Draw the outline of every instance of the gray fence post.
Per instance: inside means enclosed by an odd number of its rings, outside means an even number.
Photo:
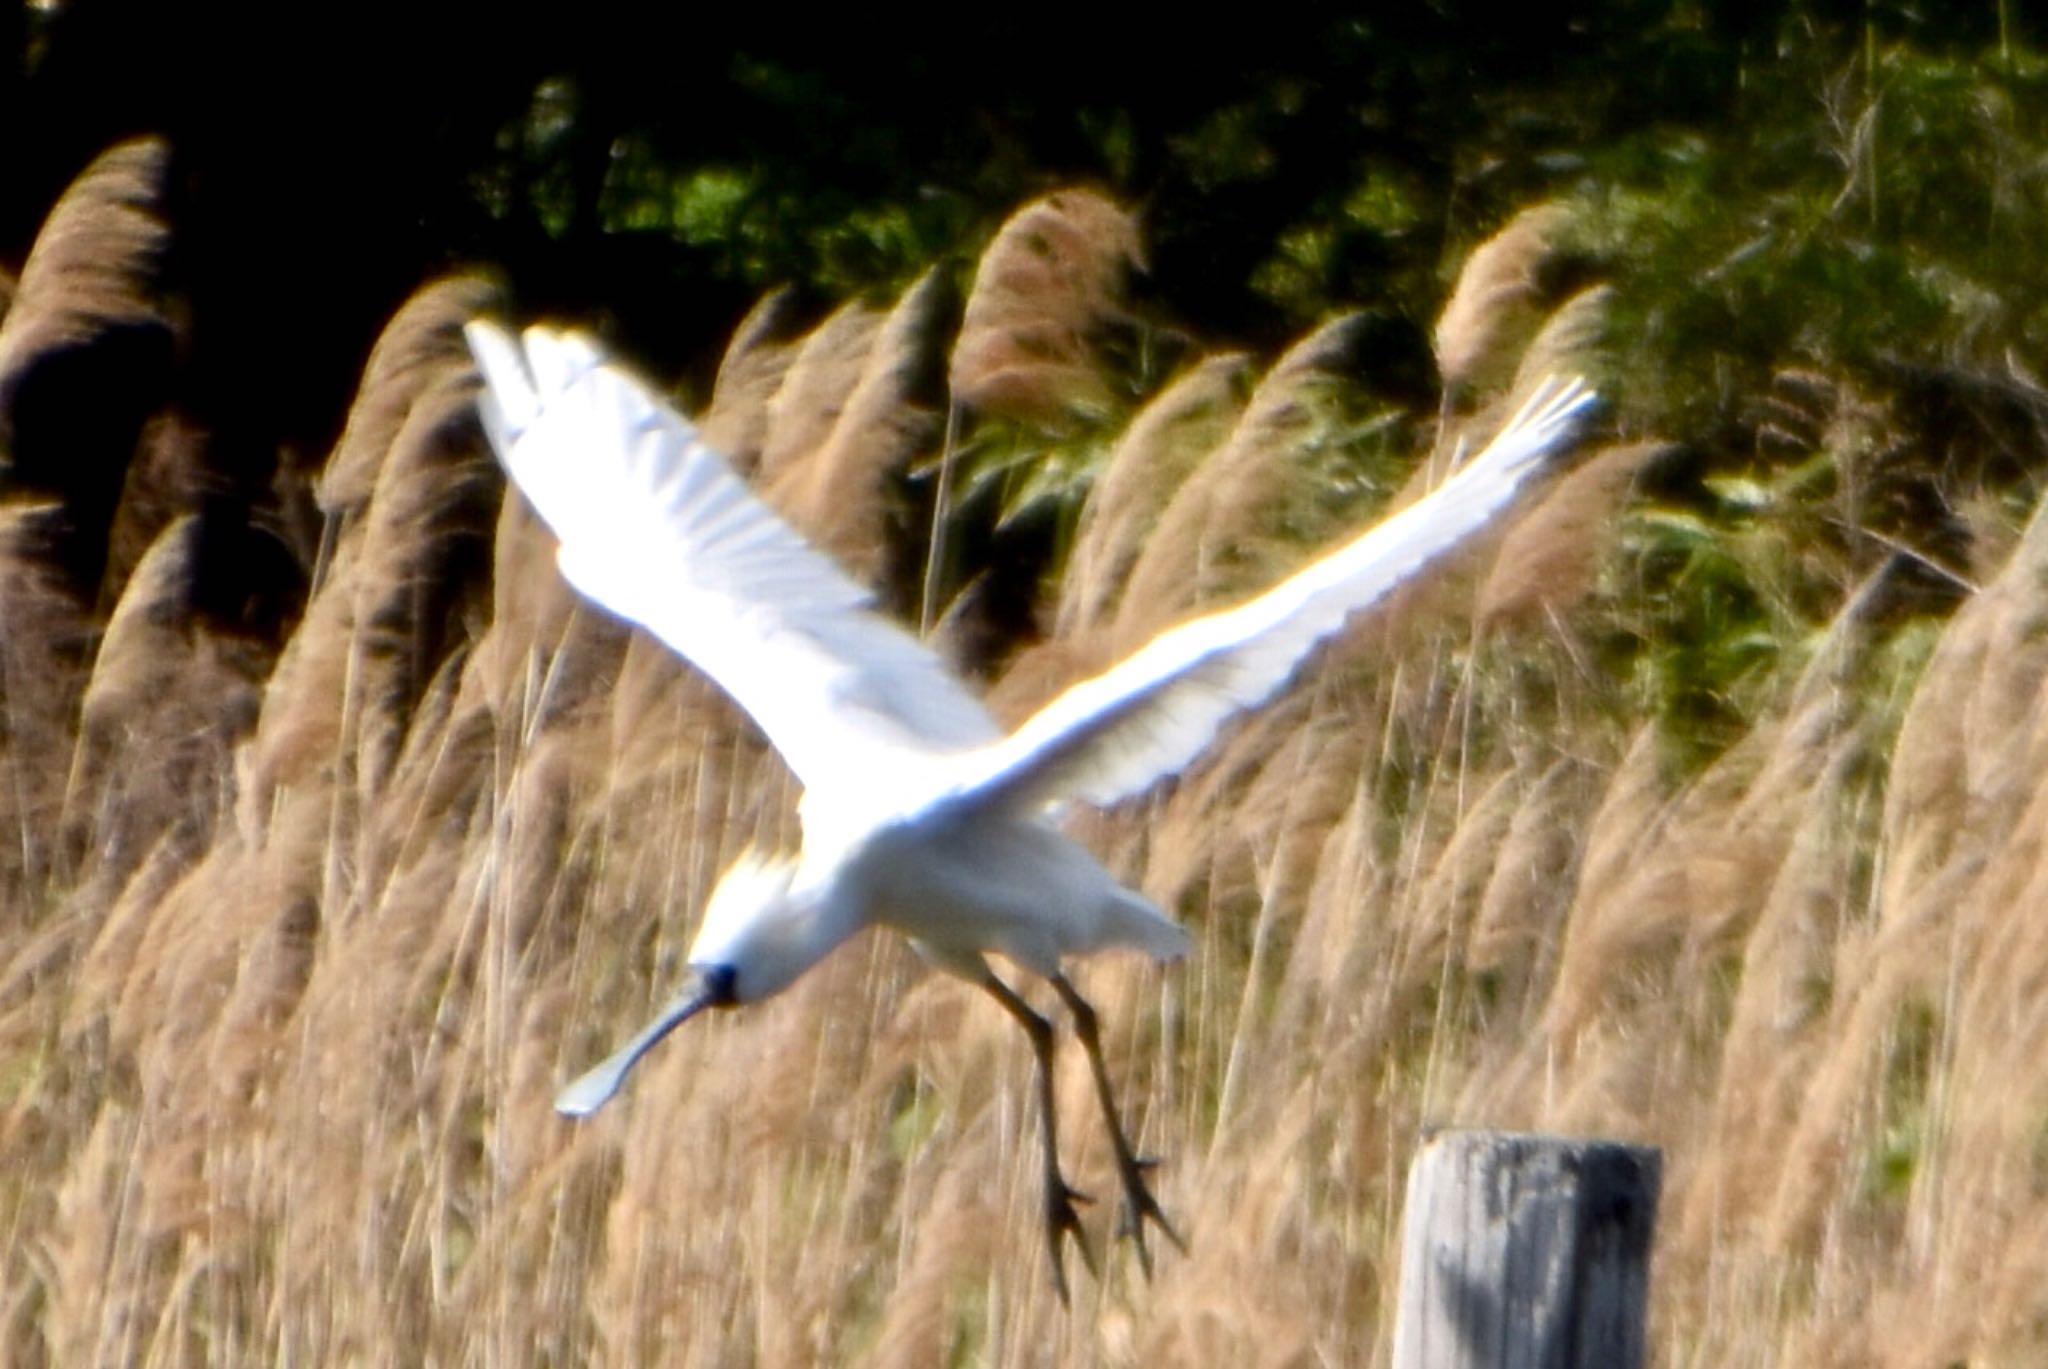
[[[1393,1369],[1523,1369],[1637,1369],[1644,1361],[1649,1257],[1661,1179],[1661,1152],[1611,1142],[1485,1132],[1442,1132],[1427,1140],[1412,1165],[1407,1192]]]

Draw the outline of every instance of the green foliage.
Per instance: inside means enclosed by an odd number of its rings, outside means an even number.
[[[1375,302],[1393,306],[1413,320],[1426,319],[1441,298],[1435,228],[1441,212],[1426,181],[1395,166],[1366,166],[1349,184],[1338,182],[1310,217],[1288,227],[1278,235],[1270,254],[1252,270],[1250,288],[1301,324],[1363,293]]]
[[[709,258],[713,275],[761,291],[795,276],[836,297],[902,286],[961,241],[968,227],[959,201],[944,196],[908,202],[837,196],[814,198],[783,184],[763,165],[714,164],[680,168],[666,164],[646,142],[628,138],[615,145],[598,207],[605,232],[657,234]]]
[[[1874,1206],[1902,1209],[1938,1138],[1940,1119],[1936,1113],[1936,1078],[1943,1065],[1943,1024],[1933,1004],[1916,998],[1902,1005],[1888,1039],[1882,1097],[1883,1112],[1864,1165],[1864,1198]]]
[[[2048,209],[2048,96],[2041,59],[2030,51],[1969,55],[1877,41],[1853,52],[1809,36],[1785,41],[1774,76],[1746,86],[1722,125],[1655,124],[1588,150],[1573,198],[1578,252],[1616,285],[1610,347],[1628,363],[1612,385],[1624,429],[1685,436],[1693,450],[1688,479],[1667,483],[1628,520],[1623,571],[1635,615],[1608,643],[1610,667],[1632,681],[1634,698],[1702,759],[1746,726],[1785,669],[1801,664],[1851,590],[1903,548],[1938,575],[1961,571],[1970,534],[1946,512],[2013,470],[1986,471],[1988,442],[1960,444],[1941,418],[1910,411],[1893,398],[1905,373],[1938,387],[2007,386],[2008,358],[2040,354],[2048,287],[2035,240]],[[1830,378],[1831,398],[1804,397],[1803,431],[1785,440],[1781,378],[1790,370]],[[1902,622],[1948,603],[1922,594],[1893,613]]]
[[[1659,381],[1657,391],[1631,394],[1632,403],[1675,431],[1709,429],[1743,393],[1755,393],[1773,369],[1796,363],[1858,369],[1905,360],[1941,365],[1991,364],[2006,347],[2039,345],[2048,293],[2034,244],[2047,202],[2048,89],[2039,59],[2023,53],[2009,63],[1928,54],[1903,45],[1881,53],[1874,72],[1816,45],[1786,53],[1783,73],[1757,86],[1725,128],[1653,128],[1589,155],[1583,193],[1590,249],[1619,281],[1617,331],[1623,350]]]
[[[1636,576],[1633,598],[1646,620],[1618,642],[1638,709],[1666,724],[1667,735],[1680,740],[1704,759],[1734,737],[1752,713],[1753,690],[1776,662],[1784,642],[1796,629],[1782,615],[1783,605],[1764,592],[1743,556],[1741,541],[1711,517],[1678,507],[1652,507],[1630,517],[1624,547]]]

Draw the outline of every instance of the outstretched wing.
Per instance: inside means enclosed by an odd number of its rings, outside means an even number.
[[[1482,452],[1436,490],[1253,600],[1170,628],[1111,669],[1064,691],[1006,738],[959,762],[953,800],[1031,809],[1073,797],[1110,804],[1193,762],[1231,715],[1267,700],[1284,684],[1312,647],[1426,565],[1484,527],[1570,431],[1576,416],[1596,398],[1582,382],[1545,383]]]
[[[579,335],[531,327],[521,339],[479,320],[464,330],[487,386],[478,403],[489,439],[513,480],[560,541],[559,563],[566,578],[591,600],[648,629],[718,682],[760,726],[808,790],[839,790],[899,777],[906,762],[983,745],[1001,736],[986,711],[918,640],[867,609],[871,597],[761,502],[685,419]]]

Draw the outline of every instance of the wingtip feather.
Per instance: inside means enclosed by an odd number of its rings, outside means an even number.
[[[479,414],[494,449],[502,458],[539,414],[539,399],[516,339],[508,331],[487,319],[477,318],[464,325],[463,332],[485,385],[477,400]]]
[[[587,375],[603,368],[604,355],[587,335],[572,330],[557,330],[537,325],[528,328],[524,335],[526,359],[533,375],[536,389],[544,396],[565,395]]]

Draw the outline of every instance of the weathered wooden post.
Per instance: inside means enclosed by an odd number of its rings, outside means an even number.
[[[1649,1255],[1661,1180],[1661,1152],[1612,1142],[1502,1133],[1446,1131],[1427,1139],[1411,1168],[1406,1200],[1400,1293],[1395,1330],[1394,1369],[1635,1369],[1643,1363]]]

